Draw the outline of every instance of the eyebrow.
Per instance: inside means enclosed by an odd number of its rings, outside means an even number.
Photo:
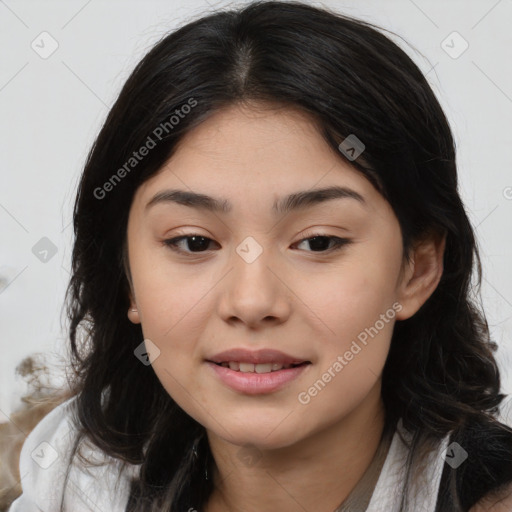
[[[353,199],[364,205],[365,201],[362,195],[355,191],[349,188],[340,186],[329,187],[296,192],[275,201],[272,208],[275,215],[282,214],[297,210],[302,209],[337,199],[344,199],[348,198]],[[218,213],[228,213],[232,211],[232,204],[226,199],[215,198],[204,194],[188,191],[171,189],[159,192],[146,204],[145,211],[158,204],[174,203],[202,210]]]

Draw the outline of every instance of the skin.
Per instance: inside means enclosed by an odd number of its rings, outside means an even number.
[[[507,486],[506,488],[484,498],[478,502],[475,506],[470,509],[470,512],[510,512],[512,509],[512,486]]]
[[[326,144],[314,122],[300,111],[254,104],[233,105],[216,113],[185,136],[175,154],[159,172],[137,189],[130,211],[127,231],[129,264],[132,278],[130,321],[142,324],[143,333],[161,352],[151,365],[170,396],[191,416],[205,427],[215,461],[214,490],[206,511],[247,511],[332,511],[348,496],[372,460],[384,427],[384,410],[381,398],[381,374],[389,348],[394,322],[412,316],[434,291],[442,273],[443,240],[433,237],[417,243],[408,261],[404,257],[399,223],[389,204],[368,181]],[[273,348],[312,362],[300,376],[280,390],[266,395],[249,395],[229,389],[204,362],[207,357],[235,346],[251,349]],[[299,402],[298,395],[312,386],[364,330],[372,326],[396,302],[401,309],[307,405]],[[350,198],[336,199],[276,217],[271,210],[273,201],[290,193],[333,185],[345,186],[362,195],[365,204]],[[229,200],[234,208],[226,214],[208,212],[173,203],[158,204],[146,211],[145,206],[156,193],[173,187]],[[186,234],[204,236],[212,240],[203,253],[183,241],[178,245],[185,253],[176,253],[162,241]],[[310,238],[319,233],[352,241],[338,250],[314,251]],[[256,260],[248,264],[235,250],[248,235],[255,239],[263,251]],[[241,456],[243,446],[250,445],[257,463],[247,464]]]

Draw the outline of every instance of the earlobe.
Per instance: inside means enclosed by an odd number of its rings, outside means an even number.
[[[130,308],[128,311],[128,317],[131,322],[135,324],[139,324],[141,323],[140,320],[138,309],[134,308]]]
[[[134,300],[135,295],[133,285],[131,273],[129,265],[128,259],[127,238],[123,245],[123,258],[122,258],[125,274],[128,284],[129,289],[128,293],[130,302],[130,306],[127,314],[128,318],[132,323],[137,324],[141,323],[139,314],[135,299]]]
[[[129,307],[127,315],[130,321],[135,324],[139,324],[141,323],[138,308],[134,299],[133,298],[133,292],[131,292],[130,295],[130,307]]]
[[[413,246],[409,260],[403,273],[403,277],[399,286],[399,301],[403,308],[396,315],[397,320],[404,320],[413,316],[429,298],[437,287],[441,278],[443,271],[443,261],[445,246],[445,236],[437,235],[431,235]]]

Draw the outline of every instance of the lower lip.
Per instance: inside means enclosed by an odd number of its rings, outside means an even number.
[[[305,371],[311,364],[306,364],[291,368],[265,373],[256,373],[250,372],[246,373],[232,370],[229,368],[218,365],[212,362],[206,363],[215,371],[217,375],[226,385],[235,390],[243,393],[252,395],[270,393],[279,390],[289,382],[295,379]]]

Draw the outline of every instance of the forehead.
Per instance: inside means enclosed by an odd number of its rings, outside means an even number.
[[[299,110],[281,106],[254,103],[250,105],[232,105],[216,112],[182,138],[172,156],[153,177],[144,183],[138,193],[146,198],[164,187],[168,188],[204,192],[216,197],[258,195],[261,199],[271,197],[272,204],[281,196],[301,190],[339,185],[349,187],[361,193],[369,184],[365,178],[342,158],[324,139],[314,118]]]
[[[219,160],[224,167],[228,162],[255,170],[259,167],[274,168],[287,162],[296,165],[298,160],[307,156],[308,158],[327,162],[333,158],[332,149],[321,136],[321,128],[313,117],[295,108],[265,103],[253,103],[249,104],[234,104],[215,112],[198,126],[186,134],[179,144],[175,156],[180,157],[189,156],[202,157],[212,160]]]

